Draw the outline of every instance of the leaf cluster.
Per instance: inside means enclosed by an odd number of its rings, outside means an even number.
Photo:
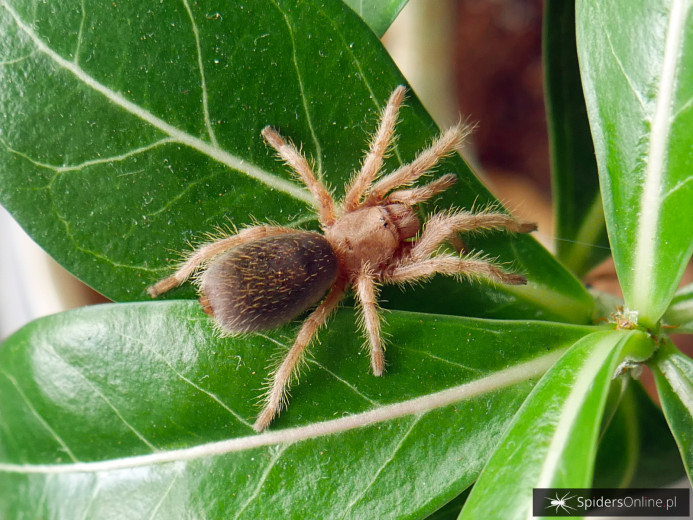
[[[39,3],[9,0],[0,4],[0,201],[35,240],[67,269],[116,303],[73,311],[37,320],[8,338],[0,349],[0,517],[101,518],[524,518],[531,514],[531,488],[668,484],[693,468],[693,361],[674,346],[667,334],[693,331],[693,288],[676,289],[693,250],[693,146],[693,4],[690,0],[650,1],[546,0],[544,21],[545,65],[558,243],[555,257],[530,237],[497,233],[465,237],[465,244],[527,274],[527,287],[507,287],[437,278],[421,287],[385,289],[389,366],[385,379],[371,377],[351,307],[341,309],[317,342],[288,408],[267,433],[256,435],[251,428],[271,361],[288,349],[297,325],[239,338],[218,338],[188,285],[172,292],[167,301],[147,302],[146,287],[167,274],[178,256],[216,229],[267,221],[307,229],[318,228],[311,199],[261,141],[260,130],[269,123],[300,144],[337,198],[359,162],[379,112],[393,88],[406,82],[378,40],[405,2],[349,3],[359,14],[338,0],[251,0],[241,3],[188,2]],[[402,110],[398,141],[386,163],[388,171],[412,159],[439,130],[413,93]],[[458,184],[421,211],[496,203],[461,157],[447,158],[439,169],[457,173]],[[606,256],[610,246],[623,292],[621,307],[605,308],[579,279]],[[662,408],[655,407],[634,377],[644,365],[653,371]]]

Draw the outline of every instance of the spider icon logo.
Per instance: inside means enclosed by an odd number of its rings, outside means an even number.
[[[556,507],[556,514],[559,509],[563,509],[567,513],[571,512],[568,510],[574,510],[577,508],[569,506],[566,502],[576,496],[569,496],[569,492],[565,492],[567,493],[560,498],[557,491],[554,498],[544,497],[551,503],[544,508],[547,509],[551,507]]]

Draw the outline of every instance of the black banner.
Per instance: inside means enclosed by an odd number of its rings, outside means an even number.
[[[533,492],[533,515],[538,517],[545,516],[572,517],[593,516],[620,516],[625,517],[632,516],[671,517],[675,516],[688,517],[690,513],[689,489],[660,488],[648,489],[591,489],[569,488],[535,488]]]

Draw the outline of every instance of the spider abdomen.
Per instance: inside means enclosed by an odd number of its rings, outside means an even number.
[[[322,235],[311,232],[298,231],[294,233],[261,239],[238,246],[212,260],[202,276],[200,285],[203,304],[214,317],[221,328],[229,332],[251,332],[276,327],[288,322],[313,304],[317,303],[334,282],[338,273],[338,261],[330,245]]]

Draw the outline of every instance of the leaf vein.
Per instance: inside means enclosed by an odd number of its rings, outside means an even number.
[[[96,259],[104,262],[114,267],[139,271],[143,271],[150,274],[165,270],[166,266],[156,270],[144,265],[140,265],[124,264],[117,262],[113,259],[106,256],[101,252],[84,247],[78,239],[73,235],[71,222],[58,211],[52,191],[49,185],[49,193],[51,197],[51,208],[56,217],[65,229],[65,234],[72,244],[75,249]]]
[[[667,158],[666,149],[669,142],[669,136],[673,94],[676,86],[676,76],[681,36],[685,28],[686,14],[683,0],[673,0],[671,7],[666,34],[663,61],[657,91],[657,97],[653,115],[646,169],[643,183],[638,220],[633,279],[634,283],[633,292],[634,301],[630,303],[634,309],[646,309],[650,306],[651,296],[651,288],[650,279],[655,261],[655,252],[658,248],[659,223],[662,206],[662,183],[667,171]]]
[[[169,485],[162,495],[149,516],[149,520],[153,520],[156,516],[165,500],[168,496],[173,488],[180,475],[180,471],[174,474]]]
[[[664,194],[663,199],[667,199],[668,198],[681,189],[686,185],[693,182],[693,175],[681,180],[674,186]]]
[[[103,400],[121,422],[150,449],[154,452],[159,451],[148,439],[131,424],[127,421],[120,411],[106,395],[91,381],[80,371],[72,364],[66,360],[51,346],[48,347],[52,354],[63,362],[65,366],[82,379],[102,401]]]
[[[85,1],[81,0],[81,16],[80,25],[77,36],[75,49],[73,52],[73,63],[78,64],[81,47],[82,42],[84,34],[84,25],[86,16]]]
[[[565,348],[555,350],[542,356],[466,383],[437,392],[383,406],[377,409],[297,427],[270,431],[260,434],[238,437],[152,454],[93,462],[65,464],[22,464],[0,463],[0,472],[27,474],[62,474],[80,472],[96,472],[148,466],[225,455],[229,453],[246,451],[266,446],[281,444],[289,445],[372,425],[410,415],[418,415],[491,392],[516,385],[539,377],[566,352]]]
[[[682,105],[674,114],[672,118],[672,120],[676,120],[680,115],[689,109],[693,106],[693,97],[692,97]]]
[[[26,60],[33,57],[35,53],[35,51],[33,51],[25,56],[21,56],[17,58],[14,58],[6,60],[0,60],[0,66],[4,66],[16,64]]]
[[[101,94],[113,104],[154,127],[182,144],[198,151],[227,166],[294,198],[315,207],[315,201],[310,193],[294,183],[286,180],[251,164],[246,160],[189,134],[175,127],[126,98],[121,94],[99,82],[74,63],[65,59],[53,50],[25,23],[21,20],[15,10],[11,8],[7,2],[1,2],[0,6],[9,12],[17,25],[31,40],[39,51],[47,56],[58,66],[73,74],[77,79],[96,92]]]
[[[0,143],[7,151],[20,157],[38,167],[51,170],[57,173],[62,173],[72,171],[78,171],[91,166],[102,164],[107,164],[113,162],[119,162],[169,143],[176,142],[172,137],[164,138],[152,143],[118,155],[95,159],[91,159],[75,165],[66,165],[58,166],[36,160],[29,155],[10,146],[5,140],[0,137]]]
[[[315,148],[315,157],[317,169],[317,176],[322,178],[322,147],[315,131],[308,105],[308,99],[305,90],[305,86],[298,62],[295,37],[293,28],[287,15],[275,0],[272,0],[272,2],[283,17],[288,30],[292,46],[292,60],[296,75],[304,111],[306,116],[307,123],[312,137]]]
[[[597,17],[608,42],[610,51],[614,59],[629,87],[635,96],[644,114],[645,111],[645,104],[641,94],[636,88],[619,57],[616,51],[611,38],[610,30],[604,26],[603,20],[607,19],[601,12],[599,2],[595,2],[595,6],[598,11],[600,11],[600,16]]]
[[[368,402],[372,405],[380,405],[379,402],[372,399],[358,390],[356,387],[336,374],[314,359],[308,359],[308,362],[316,366],[338,381],[342,383],[353,391],[354,393]],[[289,350],[289,346],[262,333],[256,333],[256,335],[261,337],[280,346],[287,351]]]
[[[287,444],[279,447],[262,474],[253,492],[242,506],[234,517],[234,520],[237,520],[247,508],[258,496],[262,487],[268,478],[270,473],[283,453],[288,448]]]
[[[411,348],[399,346],[398,348],[401,350],[405,350],[414,353],[423,355],[435,360],[469,371],[478,375],[482,373],[482,370],[475,369],[465,365],[440,357],[433,354],[424,350],[413,349]]]
[[[84,511],[82,515],[82,520],[89,520],[89,513],[92,506],[95,502],[101,487],[100,484],[101,484],[99,480],[97,480],[96,485],[94,485],[88,501],[85,507],[84,506]]]
[[[183,381],[191,386],[198,391],[208,396],[229,413],[239,422],[243,424],[252,430],[253,428],[251,423],[247,421],[239,414],[223,402],[218,396],[198,385],[178,371],[166,358],[166,357],[152,349],[146,342],[119,332],[116,333],[124,339],[131,341],[137,344],[160,359],[175,375]]]
[[[372,100],[377,112],[381,111],[381,106],[385,106],[385,103],[380,104],[376,95],[369,81],[368,80],[361,63],[355,55],[352,49],[353,45],[348,44],[344,37],[344,31],[336,24],[334,19],[326,14],[323,10],[319,10],[321,14],[325,19],[333,28],[335,32],[340,38],[345,48],[352,60],[359,74],[359,76],[369,93],[370,99]],[[404,161],[400,153],[397,140],[395,140],[391,148],[400,165],[404,163]]]
[[[74,463],[79,463],[79,461],[65,442],[43,417],[33,405],[26,394],[24,393],[14,377],[4,370],[0,370],[0,371],[12,384],[33,415],[37,418],[42,425],[60,445]]]
[[[390,455],[375,472],[372,478],[364,488],[346,507],[342,518],[346,518],[348,514],[352,513],[353,507],[363,499],[369,489],[374,485],[378,478],[384,470],[394,459],[396,455],[402,447],[404,443],[421,419],[423,415],[419,415],[415,417],[410,426],[398,442]]]
[[[203,113],[204,121],[210,141],[215,147],[218,147],[218,143],[211,123],[208,104],[208,94],[201,49],[199,33],[192,11],[187,0],[182,1],[190,19],[193,34],[196,46],[197,60],[201,85]]]

